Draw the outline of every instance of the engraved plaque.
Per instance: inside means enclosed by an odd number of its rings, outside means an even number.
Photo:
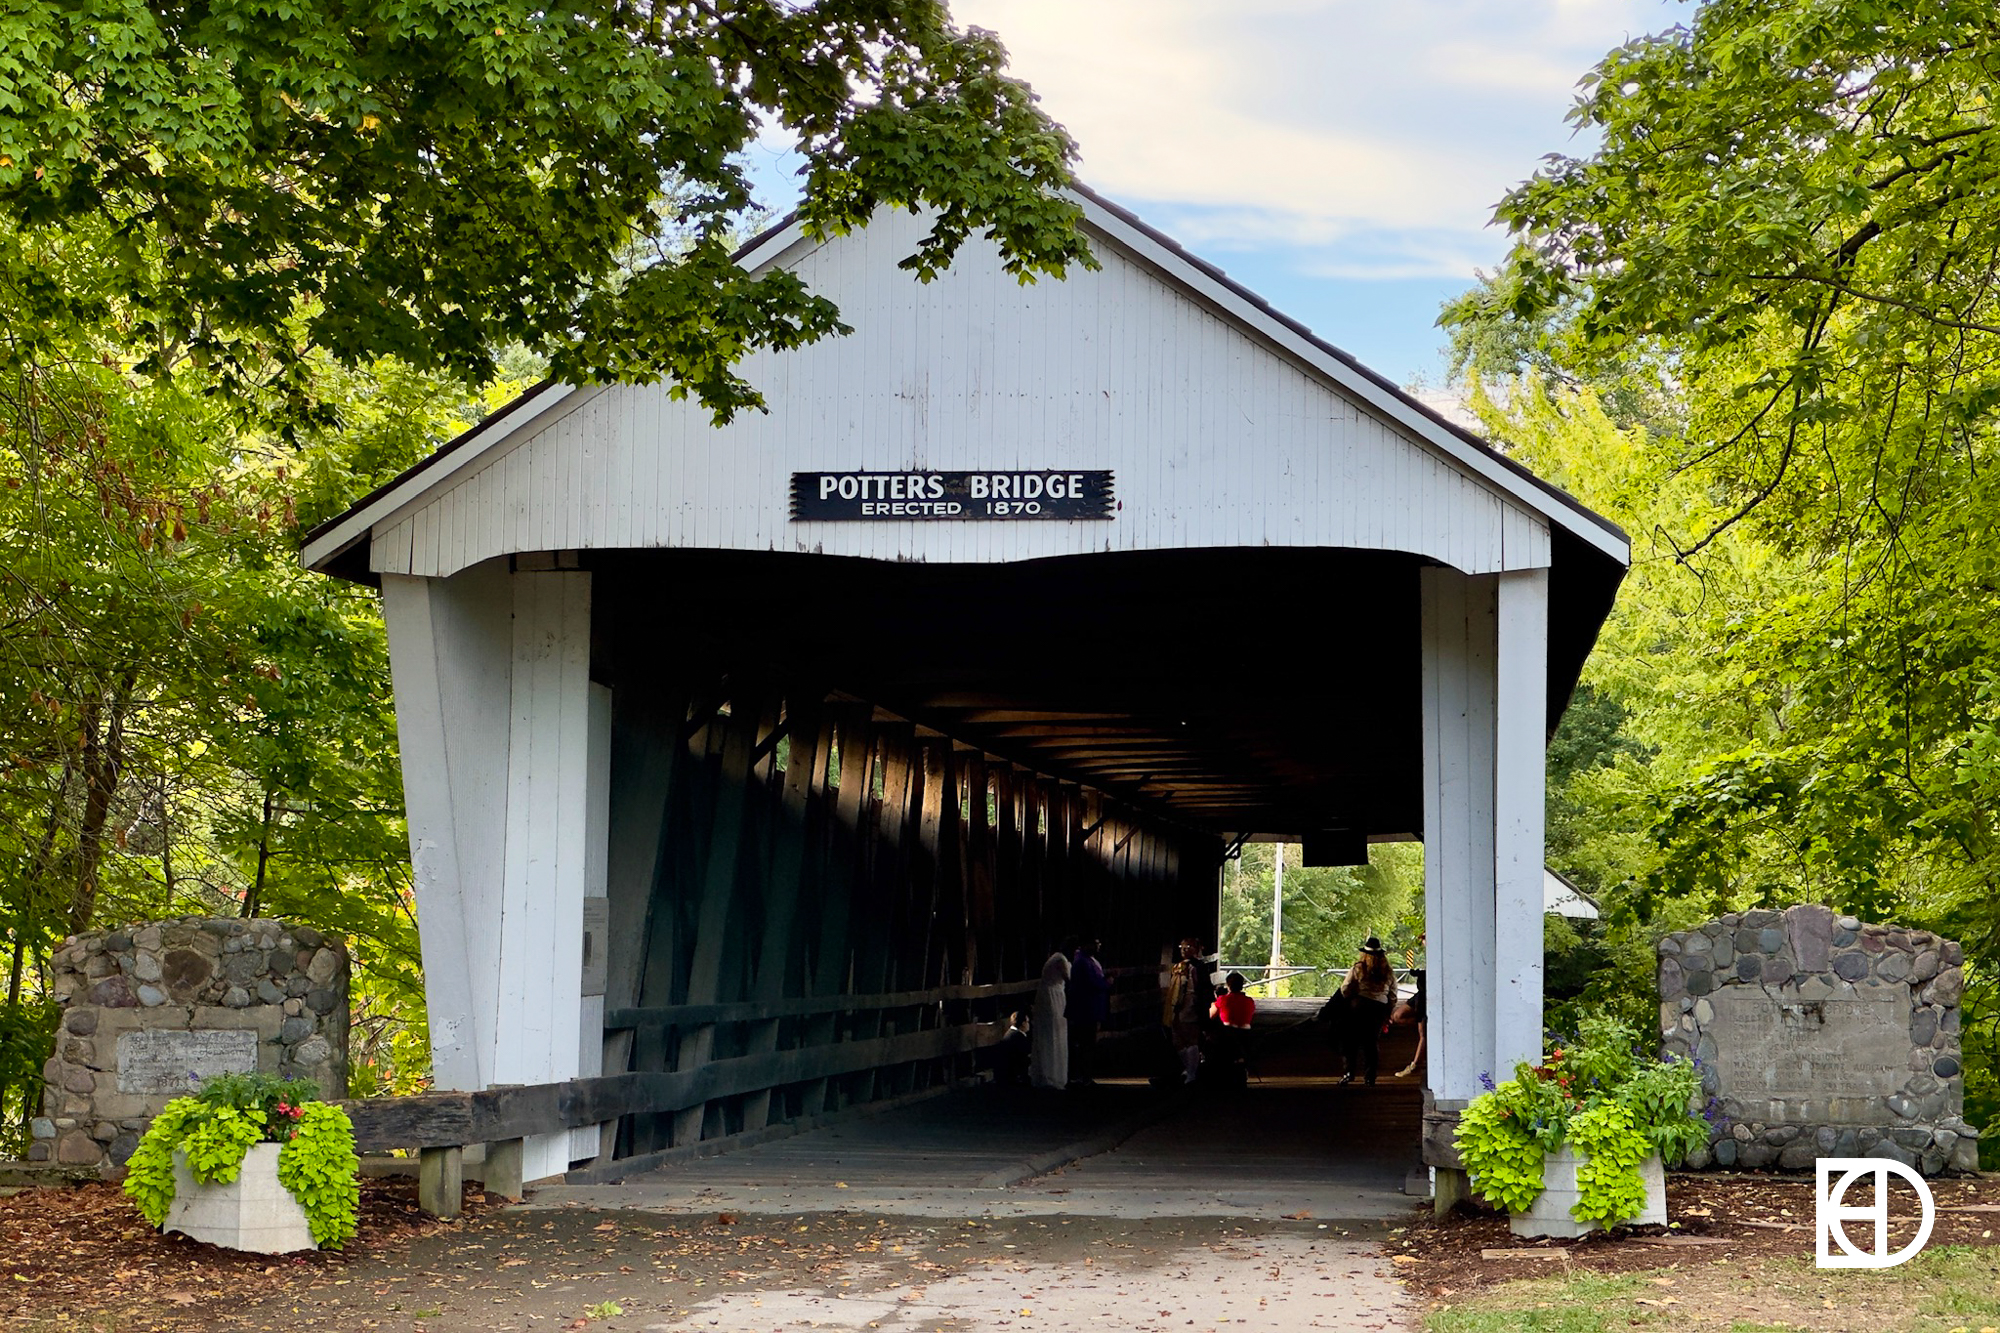
[[[1884,1098],[1900,1091],[1910,1077],[1912,1005],[1908,986],[1865,987],[1849,995],[1832,995],[1816,1002],[1782,1001],[1754,985],[1724,987],[1708,997],[1716,1016],[1705,1029],[1716,1037],[1718,1095],[1768,1107],[1758,1118],[1790,1119],[1802,1123],[1865,1123]]]
[[[204,1030],[150,1029],[122,1033],[117,1040],[118,1087],[121,1093],[140,1094],[192,1092],[202,1080],[217,1074],[254,1072],[257,1068],[258,1034],[254,1029]]]

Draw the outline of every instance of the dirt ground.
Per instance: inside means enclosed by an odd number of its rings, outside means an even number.
[[[1621,1273],[1778,1259],[1813,1259],[1813,1177],[1748,1174],[1670,1175],[1668,1183],[1668,1227],[1626,1228],[1573,1241],[1526,1241],[1512,1235],[1504,1215],[1467,1211],[1436,1221],[1427,1212],[1389,1237],[1392,1260],[1412,1290],[1434,1302],[1462,1299],[1499,1283],[1563,1272]],[[1931,1182],[1938,1211],[1927,1249],[1951,1246],[1994,1247],[2000,1226],[2000,1176]],[[1898,1247],[1914,1234],[1920,1209],[1914,1195],[1898,1181],[1891,1192],[1890,1247]],[[1868,1187],[1862,1183],[1845,1202],[1859,1206],[1869,1203]],[[1857,1243],[1866,1243],[1864,1225],[1852,1232]]]
[[[1299,1218],[1269,1224],[1033,1218],[972,1222],[833,1214],[688,1219],[590,1210],[512,1211],[487,1206],[482,1195],[455,1224],[422,1218],[407,1182],[368,1181],[361,1234],[347,1250],[273,1259],[234,1254],[151,1230],[112,1186],[30,1191],[0,1201],[0,1325],[30,1333],[184,1333],[188,1330],[410,1330],[415,1333],[566,1329],[841,1328],[951,1329],[1049,1326],[1121,1309],[1120,1329],[1207,1330],[1253,1321],[1267,1328],[1386,1330],[1408,1327],[1404,1296],[1374,1242]]]
[[[1744,1175],[1669,1178],[1671,1228],[1641,1228],[1566,1243],[1520,1241],[1491,1213],[1432,1220],[1426,1206],[1371,1234],[1298,1216],[1267,1221],[1032,1217],[972,1221],[837,1214],[678,1217],[572,1208],[534,1211],[498,1209],[473,1191],[466,1217],[448,1224],[421,1216],[409,1181],[366,1181],[362,1233],[347,1251],[277,1258],[238,1255],[151,1230],[112,1185],[30,1191],[0,1200],[0,1326],[29,1333],[183,1333],[197,1329],[516,1333],[523,1330],[1028,1329],[1084,1320],[1138,1330],[1384,1330],[1410,1329],[1453,1308],[1539,1298],[1520,1279],[1566,1279],[1549,1300],[1572,1300],[1579,1275],[1603,1281],[1605,1298],[1672,1327],[1733,1326],[1834,1328],[1830,1291],[1846,1314],[1872,1304],[1829,1287],[1843,1277],[1812,1271],[1811,1179]],[[2000,1179],[1938,1181],[1933,1251],[1905,1270],[1886,1310],[1906,1305],[1930,1283],[2000,1289]],[[1914,1226],[1914,1200],[1898,1198],[1893,1243]]]

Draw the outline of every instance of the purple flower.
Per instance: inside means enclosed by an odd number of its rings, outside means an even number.
[[[1480,1083],[1485,1090],[1490,1092],[1497,1090],[1497,1085],[1491,1076],[1490,1072],[1482,1072],[1479,1076]]]

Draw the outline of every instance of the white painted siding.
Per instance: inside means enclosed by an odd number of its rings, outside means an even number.
[[[440,1089],[477,1090],[492,1083],[499,985],[501,858],[508,807],[507,788],[512,585],[504,565],[494,564],[448,581],[384,577],[381,591],[389,636],[415,890],[420,918],[435,1080]]]
[[[583,895],[586,899],[607,899],[613,698],[611,689],[591,681],[588,686],[588,727],[584,822],[585,864]],[[595,1077],[605,1073],[605,995],[583,995],[579,1008],[577,1077]],[[609,1155],[615,1139],[615,1125],[573,1128],[568,1153],[573,1161]],[[601,951],[608,942],[601,935],[593,943]]]
[[[1468,578],[1447,569],[1424,569],[1421,574],[1424,737],[1425,900],[1428,1003],[1429,1088],[1441,1102],[1462,1103],[1480,1092],[1480,1074],[1507,1077],[1512,1064],[1499,1065],[1493,1001],[1496,983],[1495,937],[1494,756],[1496,710],[1496,590],[1493,578]]]
[[[1496,717],[1494,804],[1495,844],[1495,992],[1493,1004],[1497,1066],[1509,1070],[1517,1060],[1540,1058],[1543,1005],[1543,878],[1545,874],[1545,757],[1547,732],[1548,570],[1526,570],[1499,575],[1496,593]]]
[[[582,902],[592,861],[586,840],[590,799],[590,713],[588,667],[590,576],[585,572],[514,573],[511,712],[501,926],[499,1016],[493,1083],[539,1084],[575,1078],[581,1067]],[[524,1177],[532,1179],[567,1171],[570,1163],[571,1134],[567,1131],[527,1139]]]
[[[601,1068],[602,999],[582,997],[583,898],[605,893],[610,699],[588,680],[590,574],[581,572],[512,573],[498,560],[446,578],[384,577],[383,602],[389,633],[437,1086],[465,1090],[566,1080]],[[566,1131],[529,1141],[527,1170],[533,1179],[569,1169],[572,1134]],[[584,1156],[596,1155],[595,1130],[575,1136]]]
[[[1425,569],[1421,575],[1425,791],[1425,892],[1429,1001],[1430,1087],[1440,1101],[1460,1103],[1479,1094],[1481,1073],[1505,1079],[1519,1060],[1537,1061],[1541,1055],[1545,733],[1547,672],[1548,573],[1542,569],[1468,578],[1449,569]]]
[[[373,527],[372,569],[441,577],[496,555],[537,550],[695,547],[816,552],[888,559],[993,562],[1092,552],[1215,546],[1349,547],[1417,552],[1473,574],[1548,565],[1549,521],[1174,284],[1103,235],[1093,237],[1104,270],[1024,287],[1003,271],[990,244],[969,242],[948,274],[925,286],[895,267],[914,247],[922,225],[907,214],[885,214],[863,232],[784,255],[813,288],[836,301],[856,333],[801,350],[752,356],[742,369],[771,405],[718,430],[697,404],[671,401],[664,386],[612,386],[569,393],[538,422]],[[927,522],[793,523],[787,518],[790,474],[797,469],[1113,468],[1120,510],[1111,522]]]

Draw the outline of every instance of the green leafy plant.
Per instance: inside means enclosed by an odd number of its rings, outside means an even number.
[[[152,1226],[162,1226],[176,1191],[175,1162],[177,1152],[184,1153],[190,1177],[204,1184],[227,1184],[236,1178],[248,1148],[265,1138],[263,1112],[211,1104],[196,1097],[175,1098],[156,1116],[128,1162],[124,1190]]]
[[[315,1100],[318,1088],[307,1080],[278,1080],[262,1074],[229,1074],[209,1079],[195,1095],[174,1099],[154,1119],[127,1164],[124,1191],[151,1225],[163,1226],[176,1191],[176,1157],[184,1157],[190,1177],[201,1184],[226,1184],[236,1179],[249,1148],[260,1142],[280,1142],[278,1178],[303,1209],[316,1245],[337,1249],[355,1234],[358,1223],[358,1164],[351,1120],[339,1106]]]
[[[303,1108],[318,1097],[318,1086],[308,1079],[281,1080],[261,1072],[219,1074],[205,1081],[195,1098],[210,1107],[261,1113],[265,1130],[264,1141],[289,1142],[299,1122]]]
[[[1457,1142],[1461,1158],[1476,1180],[1480,1193],[1501,1207],[1513,1212],[1525,1211],[1544,1190],[1544,1148],[1533,1137],[1521,1132],[1514,1109],[1495,1093],[1476,1099],[1462,1112],[1457,1131]]]
[[[324,1248],[339,1248],[356,1233],[358,1222],[358,1158],[355,1151],[352,1123],[344,1109],[329,1103],[313,1101],[302,1105],[299,1117],[280,1153],[278,1172],[280,1182],[294,1196],[306,1214],[315,1243]]]
[[[1578,1173],[1579,1197],[1571,1216],[1608,1228],[1637,1216],[1644,1209],[1645,1193],[1638,1169],[1653,1153],[1672,1165],[1708,1138],[1708,1124],[1691,1110],[1700,1093],[1699,1071],[1691,1060],[1645,1058],[1637,1053],[1637,1034],[1628,1024],[1603,1014],[1582,1019],[1575,1044],[1555,1047],[1540,1065],[1520,1064],[1507,1082],[1492,1084],[1462,1112],[1455,1142],[1480,1195],[1511,1212],[1525,1212],[1543,1192],[1545,1155],[1566,1145],[1581,1158]]]
[[[42,1070],[54,1044],[54,1036],[61,1012],[53,1002],[38,998],[28,998],[13,1004],[0,1003],[0,1156],[21,1156],[27,1149],[27,1122],[40,1106],[43,1085]]]
[[[1635,1124],[1632,1109],[1616,1100],[1599,1100],[1574,1116],[1570,1122],[1568,1144],[1580,1157],[1577,1173],[1578,1199],[1570,1211],[1577,1221],[1594,1223],[1607,1229],[1644,1212],[1646,1191],[1637,1169],[1652,1153],[1654,1147],[1646,1134]]]

